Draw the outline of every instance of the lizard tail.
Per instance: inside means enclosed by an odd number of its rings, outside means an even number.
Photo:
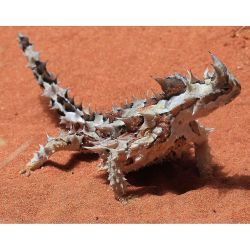
[[[68,95],[68,89],[63,88],[59,86],[56,75],[48,71],[46,67],[46,62],[41,61],[39,52],[34,50],[34,46],[30,43],[29,38],[21,33],[19,33],[17,38],[19,45],[28,61],[28,67],[32,70],[33,74],[41,88],[43,89],[43,96],[49,97],[51,109],[56,109],[60,116],[60,123],[65,124],[68,129],[77,124],[80,125],[84,125],[86,120],[91,120],[91,116],[93,115],[90,111],[89,107],[83,110],[82,104],[77,104],[74,102],[74,98],[70,98]]]

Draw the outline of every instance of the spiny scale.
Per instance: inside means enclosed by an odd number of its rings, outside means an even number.
[[[68,90],[60,87],[54,74],[47,70],[47,63],[40,61],[40,54],[35,51],[28,38],[20,33],[18,37],[18,42],[28,61],[28,65],[39,84],[43,89],[43,95],[50,99],[51,108],[57,110],[60,115],[60,123],[66,125],[64,131],[60,131],[59,137],[47,137],[47,143],[40,148],[21,173],[27,174],[42,166],[47,159],[56,152],[61,150],[74,151],[80,151],[86,154],[92,152],[98,153],[103,161],[99,168],[107,171],[109,175],[108,179],[117,199],[124,200],[128,184],[125,178],[125,174],[164,159],[170,159],[179,155],[188,150],[193,146],[195,150],[195,156],[200,173],[206,175],[211,174],[211,156],[207,137],[211,129],[204,127],[198,123],[197,119],[207,115],[216,109],[230,102],[240,94],[241,87],[239,83],[226,67],[215,55],[211,54],[214,70],[212,74],[205,70],[203,80],[197,79],[189,69],[187,77],[177,74],[161,78],[154,78],[160,85],[163,92],[159,94],[154,94],[154,97],[143,99],[134,98],[131,104],[126,103],[121,107],[113,106],[112,111],[107,113],[91,112],[89,105],[83,109],[82,104],[75,104],[74,98],[69,97]]]

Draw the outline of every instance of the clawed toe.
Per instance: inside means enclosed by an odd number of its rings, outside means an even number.
[[[27,176],[27,177],[31,175],[31,170],[29,168],[25,168],[23,169],[18,173],[21,175]]]

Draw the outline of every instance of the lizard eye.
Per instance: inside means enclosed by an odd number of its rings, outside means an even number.
[[[231,88],[227,85],[224,85],[222,89],[225,91],[227,91]]]

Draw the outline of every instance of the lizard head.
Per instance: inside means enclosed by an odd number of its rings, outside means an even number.
[[[177,74],[163,78],[154,78],[160,85],[164,93],[166,100],[165,108],[170,112],[178,110],[178,112],[184,109],[188,109],[192,112],[192,116],[194,119],[205,116],[214,110],[230,102],[240,94],[241,88],[240,84],[223,63],[214,55],[210,53],[212,61],[213,72],[211,73],[206,69],[204,73],[204,80],[199,80],[193,75],[191,71],[188,71],[189,77],[187,78],[179,74]]]

